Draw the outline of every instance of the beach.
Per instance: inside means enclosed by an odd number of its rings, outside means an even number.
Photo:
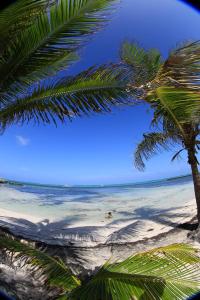
[[[41,187],[29,185],[14,186],[0,185],[0,231],[13,235],[20,240],[38,248],[44,249],[46,253],[59,257],[73,270],[74,274],[86,277],[99,268],[107,261],[120,261],[136,253],[141,252],[157,247],[177,243],[189,243],[199,247],[198,243],[187,236],[191,233],[190,223],[195,228],[196,205],[193,196],[193,189],[191,177],[167,181],[155,182],[140,185],[99,188],[85,188]],[[21,261],[12,261],[2,253],[1,258],[1,271],[0,279],[8,283],[12,280],[12,285],[22,299],[26,299],[26,293],[23,289],[19,289],[19,284],[28,286],[32,299],[38,299],[41,295],[45,300],[52,297],[51,291],[47,291],[41,283]],[[112,217],[108,217],[108,211],[112,211]],[[32,290],[37,291],[32,294]]]
[[[187,237],[190,232],[190,226],[181,226],[197,222],[195,219],[196,211],[195,202],[193,198],[184,206],[178,208],[171,211],[170,216],[160,214],[150,220],[129,220],[122,222],[111,222],[104,226],[97,226],[67,227],[63,221],[49,223],[32,217],[28,215],[24,215],[5,210],[0,209],[0,215],[5,214],[4,216],[0,216],[0,226],[1,230],[8,232],[20,239],[38,247],[42,247],[50,254],[59,256],[78,274],[87,273],[93,271],[97,268],[101,267],[107,260],[119,261],[136,253],[145,251],[157,247],[177,243],[188,243],[199,246],[199,244]]]
[[[121,243],[134,242],[159,235],[159,234],[167,232],[181,224],[188,222],[195,216],[196,208],[194,199],[192,199],[184,206],[175,209],[170,212],[165,214],[153,211],[154,215],[150,218],[145,220],[135,220],[133,217],[126,220],[117,220],[119,221],[106,220],[104,225],[100,224],[86,225],[76,224],[80,226],[69,226],[63,219],[59,220],[53,220],[45,219],[27,214],[19,213],[4,209],[0,209],[0,226],[9,229],[12,233],[28,239],[44,242],[48,244],[57,244],[65,246],[74,244],[78,247],[96,246],[99,244]]]
[[[50,245],[55,245],[80,248],[89,247],[96,247],[100,245],[106,245],[132,243],[152,238],[161,234],[169,232],[181,224],[188,222],[195,217],[196,211],[196,206],[193,193],[193,188],[190,176],[178,179],[132,185],[104,187],[85,188],[45,187],[24,185],[19,187],[4,185],[0,187],[0,226],[7,229],[12,233],[26,239],[44,243]]]

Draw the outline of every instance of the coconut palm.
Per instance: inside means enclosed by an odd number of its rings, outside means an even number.
[[[127,95],[125,88],[128,78],[128,73],[124,68],[113,64],[99,67],[93,67],[75,76],[59,75],[59,71],[67,69],[72,63],[78,59],[78,51],[91,34],[95,33],[106,21],[105,14],[107,14],[115,1],[111,0],[19,0],[0,12],[0,123],[1,131],[11,124],[27,122],[32,119],[36,122],[41,122],[45,123],[63,121],[74,116],[86,115],[92,112],[109,111],[111,105],[123,102]]]
[[[12,254],[13,260],[26,259],[26,263],[32,266],[33,270],[38,272],[45,283],[50,286],[59,288],[60,296],[56,299],[81,300],[104,300],[157,299],[155,300],[164,299],[185,299],[200,289],[200,259],[197,250],[189,245],[183,244],[175,244],[155,249],[142,253],[136,254],[121,262],[115,263],[107,262],[97,273],[82,281],[65,265],[61,259],[49,256],[45,253],[22,243],[8,236],[0,236],[0,248]]]
[[[122,47],[121,52],[121,60],[132,69],[133,77],[132,81],[129,86],[130,90],[135,93],[135,98],[148,102],[151,106],[154,112],[154,116],[151,124],[155,131],[143,135],[143,139],[136,149],[135,154],[135,164],[138,169],[143,170],[145,166],[144,161],[150,158],[162,150],[172,150],[177,143],[181,149],[173,156],[172,160],[178,157],[183,150],[187,150],[188,162],[191,166],[197,207],[197,217],[200,224],[200,175],[198,169],[198,164],[197,153],[199,149],[200,142],[198,138],[200,131],[200,41],[192,43],[188,43],[172,51],[166,60],[163,59],[158,51],[153,49],[146,51],[135,44],[126,42]]]

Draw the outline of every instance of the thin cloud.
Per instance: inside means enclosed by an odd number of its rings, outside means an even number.
[[[30,139],[24,137],[20,135],[17,135],[16,138],[18,143],[22,146],[26,146],[30,143]]]

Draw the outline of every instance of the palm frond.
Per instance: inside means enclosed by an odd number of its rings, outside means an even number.
[[[128,300],[132,299],[136,300],[143,299],[167,300],[171,299],[184,300],[189,296],[200,290],[200,259],[195,249],[188,245],[178,244],[160,248],[132,256],[124,261],[116,264],[107,264],[88,282],[72,293],[72,297],[69,299],[78,300]]]
[[[56,2],[56,0],[18,0],[13,3],[6,8],[0,11],[0,53],[2,54],[5,49],[11,40],[15,39],[21,31],[26,29],[33,24],[38,16],[46,11],[46,9]]]
[[[195,89],[200,90],[200,41],[196,41],[194,42],[186,43],[182,46],[180,46],[176,49],[171,52],[168,59],[166,60],[158,77],[160,77],[160,80],[165,81],[172,85],[176,87]]]
[[[80,285],[80,281],[72,273],[69,268],[65,265],[63,261],[57,257],[55,258],[50,256],[46,254],[42,251],[38,250],[16,240],[10,237],[4,236],[0,236],[0,248],[12,252],[16,252],[16,259],[20,258],[25,259],[27,264],[31,265],[33,268],[38,267],[39,269],[45,277],[47,281],[48,285],[59,287],[66,291],[70,291]]]
[[[174,142],[175,137],[163,132],[151,132],[153,133],[144,134],[143,137],[144,137],[142,141],[137,145],[134,155],[134,163],[136,167],[137,168],[142,171],[144,170],[145,166],[144,160],[148,160],[149,159],[158,153],[162,150],[166,150],[169,151],[175,141]]]
[[[187,139],[187,137],[184,130],[184,125],[185,121],[183,122],[181,122],[179,115],[174,109],[172,103],[169,101],[168,100],[167,94],[165,91],[165,87],[160,87],[156,89],[157,97],[158,95],[157,103],[159,107],[160,113],[164,115],[166,119],[170,119],[170,121],[172,120],[179,132],[182,137],[183,141]],[[178,90],[177,89],[176,87],[174,91]]]
[[[68,57],[73,52],[77,50],[83,42],[87,40],[89,34],[91,34],[95,32],[105,24],[105,13],[110,7],[110,5],[116,0],[60,0],[57,5],[50,6],[49,13],[45,12],[39,15],[33,24],[25,30],[21,32],[20,36],[9,43],[8,48],[4,52],[1,60],[0,69],[0,78],[3,83],[7,85],[14,80],[29,83],[37,78],[40,79],[43,74],[43,69],[45,66],[45,70],[54,64],[54,70],[57,70],[55,63],[64,57]],[[67,67],[64,62],[62,66],[59,64],[59,69]]]
[[[182,149],[175,153],[175,156],[174,154],[171,160],[173,163],[174,160],[179,158],[182,151],[187,150],[185,149],[186,148]]]
[[[133,74],[133,82],[130,84],[134,84],[135,86],[144,85],[144,84],[149,82],[154,79],[158,72],[158,71],[162,65],[163,61],[160,53],[155,49],[150,49],[148,52],[141,47],[134,43],[126,42],[122,45],[120,52],[120,56],[122,61],[126,64],[132,68]]]
[[[161,87],[157,89],[157,94],[162,105],[165,111],[166,110],[167,110],[169,114],[173,117],[174,121],[179,127],[179,128],[185,123],[190,122],[195,123],[199,123],[200,117],[200,91],[183,88],[165,87]]]
[[[23,95],[23,87],[19,87],[17,94],[15,85],[13,89],[6,97],[2,97],[0,112],[0,119],[1,127],[5,127],[15,122],[25,122],[33,119],[37,122],[41,121],[48,123],[52,120],[55,124],[58,117],[62,122],[67,117],[71,119],[74,116],[87,115],[94,112],[98,113],[110,111],[112,105],[120,105],[128,103],[128,98],[130,95],[126,90],[126,86],[129,79],[129,72],[122,66],[110,64],[112,65],[105,65],[98,68],[93,67],[83,72],[77,76],[59,80],[48,81],[48,83],[43,82],[28,92],[26,89]]]
[[[61,260],[50,257],[45,253],[30,247],[15,240],[1,235],[0,240],[0,248],[17,253],[17,256],[23,259],[28,257],[27,263],[32,265],[41,267],[48,280],[48,284],[62,288],[67,294],[63,295],[58,299],[83,300],[128,300],[133,299],[137,300],[146,299],[164,300],[173,299],[182,300],[196,292],[200,289],[200,258],[197,250],[189,245],[181,244],[176,244],[158,248],[132,256],[122,262],[111,264],[108,262],[102,267],[98,273],[81,285],[79,281],[68,269]]]
[[[157,50],[146,51],[136,44],[127,42],[124,44],[121,50],[121,58],[126,64],[130,65],[134,71],[134,78],[130,84],[130,89],[138,89],[138,98],[144,99],[149,103],[149,98],[156,97],[155,89],[165,86],[184,89],[184,88],[198,92],[200,88],[200,41],[196,41],[191,43],[184,43],[183,46],[178,47],[170,53],[168,59],[164,62],[161,57],[161,56]]]

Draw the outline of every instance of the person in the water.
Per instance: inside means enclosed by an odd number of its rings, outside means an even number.
[[[106,218],[108,218],[109,219],[113,217],[112,212],[108,212],[106,216]]]

